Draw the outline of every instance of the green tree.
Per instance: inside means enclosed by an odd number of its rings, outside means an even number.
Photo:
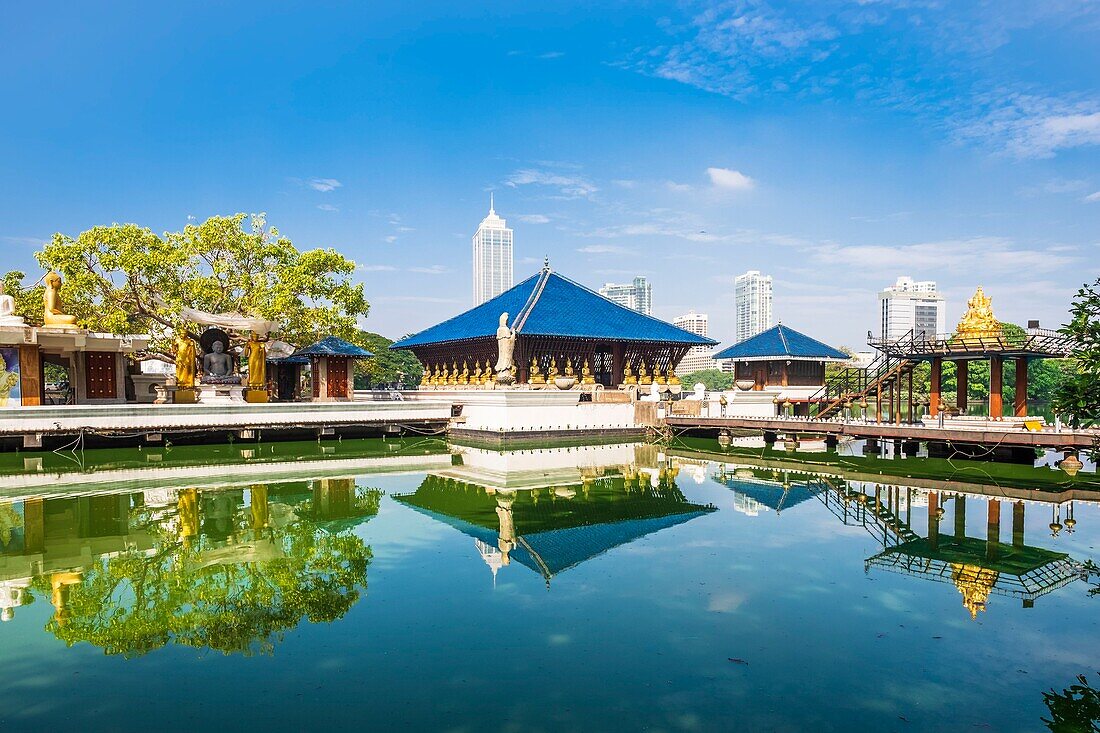
[[[1100,692],[1092,686],[1084,675],[1077,675],[1078,683],[1070,686],[1059,693],[1052,690],[1043,693],[1043,698],[1051,717],[1041,719],[1048,729],[1057,733],[1091,733],[1100,731]]]
[[[26,277],[24,272],[12,270],[5,273],[0,280],[3,284],[4,292],[12,297],[15,302],[15,314],[23,317],[28,324],[41,326],[43,317],[43,304],[44,286],[39,282],[27,287],[23,284]]]
[[[369,312],[362,285],[350,282],[355,263],[330,248],[299,251],[292,242],[267,224],[263,214],[253,215],[246,226],[244,214],[211,217],[201,224],[187,225],[183,231],[158,234],[134,224],[93,227],[74,238],[58,233],[36,256],[42,267],[62,275],[65,306],[85,326],[118,333],[149,333],[153,338],[147,355],[173,361],[172,330],[189,327],[179,314],[183,306],[210,312],[237,312],[282,323],[279,339],[304,345],[330,334],[351,340],[358,334],[357,320]]]
[[[1073,342],[1073,350],[1069,366],[1064,370],[1055,392],[1055,409],[1069,416],[1072,425],[1091,426],[1100,423],[1100,277],[1095,283],[1083,285],[1075,296],[1070,310],[1071,320],[1059,331]]]
[[[729,389],[733,384],[735,376],[731,373],[727,373],[717,369],[707,369],[691,373],[681,378],[681,382],[689,390],[697,383],[703,383],[708,391],[723,391]]]
[[[406,386],[412,386],[418,383],[423,373],[423,367],[412,352],[406,350],[392,351],[388,348],[394,341],[379,334],[361,331],[356,343],[374,354],[374,358],[357,362],[355,368],[356,389],[366,388],[370,384],[393,384],[400,381]]]

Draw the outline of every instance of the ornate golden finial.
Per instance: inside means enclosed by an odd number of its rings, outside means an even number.
[[[627,385],[636,384],[638,383],[637,378],[634,376],[629,359],[624,363],[623,376],[623,383]]]
[[[595,383],[595,381],[590,368],[588,359],[585,359],[583,363],[581,374],[581,384],[589,385]]]
[[[1002,333],[1001,323],[994,317],[991,306],[991,298],[985,295],[983,289],[980,285],[974,294],[967,302],[967,308],[956,329],[956,337],[966,338],[999,337]]]
[[[528,382],[532,384],[546,384],[546,379],[540,372],[537,357],[532,357]]]

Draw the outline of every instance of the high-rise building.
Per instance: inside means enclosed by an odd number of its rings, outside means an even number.
[[[695,346],[690,348],[675,370],[678,377],[704,370],[717,368],[717,364],[713,358],[713,348],[708,346]],[[708,315],[692,311],[687,314],[674,318],[673,323],[676,326],[706,338],[708,329]]]
[[[473,302],[475,306],[493,298],[513,286],[513,230],[506,226],[506,221],[496,214],[491,193],[489,213],[479,226],[472,239],[473,249]]]
[[[879,294],[881,336],[886,339],[894,340],[904,337],[911,331],[918,337],[932,337],[946,332],[945,317],[945,302],[942,294],[938,293],[935,281],[915,281],[909,277],[899,277],[895,285],[886,287]]]
[[[617,284],[607,283],[599,289],[599,294],[618,304],[646,315],[651,315],[652,304],[651,287],[644,276],[638,276],[629,284]]]
[[[772,313],[773,300],[772,277],[762,275],[759,271],[751,270],[735,278],[735,317],[736,321],[735,336],[736,342],[740,342],[771,328],[774,324]]]

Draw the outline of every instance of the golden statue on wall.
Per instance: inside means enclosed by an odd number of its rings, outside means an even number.
[[[627,385],[633,384],[637,384],[637,378],[634,376],[629,359],[624,363],[623,376],[623,383]]]
[[[193,389],[195,384],[196,350],[194,342],[182,329],[177,333],[176,344],[175,372],[177,388],[184,389]]]
[[[264,390],[266,386],[266,349],[256,333],[252,331],[244,350],[247,359],[248,367],[247,385],[251,390]]]
[[[533,357],[531,362],[528,382],[531,384],[546,384],[546,378],[540,373],[537,357]]]
[[[585,359],[581,371],[581,385],[587,385],[594,384],[595,382],[593,375],[591,371],[588,359]]]
[[[999,337],[1002,333],[1001,323],[994,317],[991,306],[991,298],[984,294],[983,288],[979,286],[974,294],[967,302],[967,308],[956,329],[956,337],[966,338]]]
[[[49,272],[45,278],[43,325],[49,327],[76,328],[76,317],[64,313],[64,308],[60,293],[61,287],[61,278],[56,272]]]

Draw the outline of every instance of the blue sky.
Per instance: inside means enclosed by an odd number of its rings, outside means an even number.
[[[728,344],[732,330],[732,277],[753,268],[775,276],[775,312],[784,322],[835,344],[858,346],[877,319],[876,291],[903,274],[940,282],[953,322],[978,283],[985,286],[1001,319],[1060,324],[1075,288],[1100,274],[1100,5],[1084,1],[864,2],[607,3],[485,4],[428,3],[194,4],[170,8],[158,3],[27,3],[7,9],[0,33],[0,161],[0,249],[3,267],[35,271],[31,253],[56,230],[73,235],[95,224],[132,221],[162,232],[214,214],[261,211],[300,247],[333,246],[355,259],[373,307],[367,327],[396,338],[469,307],[471,237],[494,190],[498,211],[515,228],[517,281],[536,270],[546,254],[554,268],[591,287],[645,273],[653,282],[655,315],[669,319],[692,308],[710,313],[712,336]]]

